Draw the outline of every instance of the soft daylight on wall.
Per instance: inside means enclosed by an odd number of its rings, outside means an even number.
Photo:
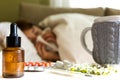
[[[50,5],[54,7],[70,7],[77,8],[75,7],[83,8],[87,8],[100,7],[109,7],[113,8],[120,9],[119,3],[120,5],[120,0],[50,0]]]

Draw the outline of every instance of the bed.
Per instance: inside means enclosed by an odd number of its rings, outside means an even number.
[[[62,60],[66,59],[72,61],[70,62],[79,63],[89,62],[93,63],[94,61],[92,58],[92,56],[86,52],[82,46],[81,42],[80,41],[81,32],[84,28],[89,27],[91,27],[93,22],[95,18],[103,16],[115,15],[119,15],[120,14],[120,10],[115,9],[111,8],[104,8],[100,7],[96,8],[86,8],[88,9],[80,8],[72,8],[74,9],[68,8],[54,8],[42,5],[29,3],[21,3],[19,7],[19,19],[23,19],[27,20],[36,24],[38,24],[44,27],[50,27],[54,33],[57,37],[57,42],[59,45],[59,49],[58,49],[60,54],[61,60]],[[26,61],[41,61],[41,60],[35,49],[29,40],[26,41],[27,38],[25,38],[23,42],[23,43],[22,47],[25,48],[26,52],[30,54],[28,55],[26,55]],[[86,42],[91,41],[87,44],[89,47],[89,49],[92,49],[92,42],[90,32],[88,32],[86,36],[87,40]],[[10,22],[2,22],[6,25],[9,26]],[[31,57],[31,53],[34,56],[38,56],[36,57]],[[26,42],[28,42],[27,44],[23,44]],[[73,41],[76,44],[72,44]],[[76,27],[71,27],[73,26],[78,26]],[[4,26],[2,23],[1,26]],[[24,37],[26,36],[23,33]],[[66,45],[67,43],[69,45]],[[35,54],[35,55],[33,54],[34,52]],[[76,53],[78,55],[75,55]],[[80,55],[83,54],[85,55]],[[65,57],[68,56],[70,57]],[[87,58],[85,57],[88,56]],[[71,35],[70,33],[71,31]],[[6,35],[8,35],[7,33]],[[64,43],[65,45],[63,45]],[[73,54],[74,52],[75,54]],[[78,37],[75,37],[76,36]]]

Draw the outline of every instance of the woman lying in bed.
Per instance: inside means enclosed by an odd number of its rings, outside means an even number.
[[[30,40],[35,46],[38,52],[38,53],[43,60],[54,61],[55,61],[60,59],[58,54],[57,51],[56,51],[52,49],[50,49],[50,46],[46,46],[47,44],[46,45],[42,43],[39,41],[37,41],[38,35],[40,38],[41,32],[42,34],[42,29],[38,26],[29,22],[28,22],[24,20],[18,20],[20,21],[16,21],[16,22],[18,26],[28,38],[29,40],[30,38]],[[42,37],[44,39],[43,42],[44,40],[52,44],[53,42],[56,46],[57,44],[56,45],[55,35],[49,30],[43,34]]]

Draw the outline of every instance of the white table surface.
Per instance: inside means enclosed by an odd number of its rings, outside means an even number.
[[[6,78],[2,78],[1,74],[2,75],[0,72],[0,80],[120,80],[120,75],[116,74],[115,76],[111,75],[113,76],[109,76],[99,77],[101,76],[93,77],[89,77],[81,75],[76,74],[76,75],[63,74],[54,72],[45,71],[43,72],[25,72],[24,76],[20,78],[8,78],[10,79]]]
[[[47,70],[47,69],[43,72],[25,72],[23,77],[19,78],[8,78],[10,79],[6,78],[2,78],[2,65],[1,67],[2,62],[1,55],[0,56],[0,80],[120,80],[120,73],[116,74],[118,73],[106,76],[95,76],[89,77],[91,76],[86,76],[79,74],[74,74],[63,71],[55,70]]]

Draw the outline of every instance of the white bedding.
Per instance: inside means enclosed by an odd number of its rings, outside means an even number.
[[[92,55],[91,55],[83,48],[81,43],[80,41],[80,37],[83,29],[85,29],[87,27],[91,27],[93,22],[96,17],[94,16],[85,15],[83,14],[71,13],[67,14],[68,13],[64,14],[59,14],[50,16],[45,19],[41,22],[38,24],[40,25],[48,27],[50,27],[54,30],[53,31],[57,37],[58,49],[60,56],[62,60],[68,60],[74,63],[95,63],[93,59]],[[91,34],[89,31],[86,36],[86,42],[88,42],[88,44],[87,44],[92,51],[92,41]]]

